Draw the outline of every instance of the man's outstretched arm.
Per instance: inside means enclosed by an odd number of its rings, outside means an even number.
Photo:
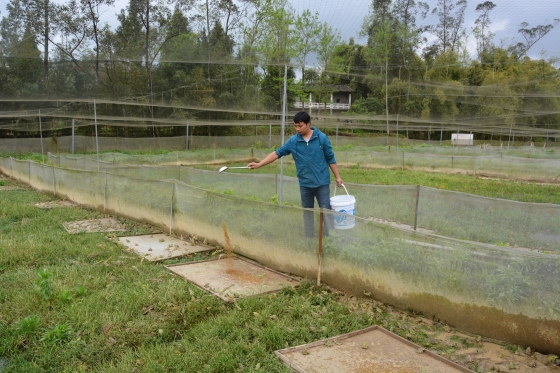
[[[259,162],[253,162],[249,163],[247,167],[251,168],[249,169],[254,169],[259,168],[273,162],[279,158],[276,152],[277,151],[273,151],[262,160]]]

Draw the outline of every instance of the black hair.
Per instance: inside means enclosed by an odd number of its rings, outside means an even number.
[[[305,111],[301,111],[295,114],[293,119],[294,123],[298,123],[302,122],[306,124],[310,124],[311,120],[311,119],[310,115],[306,112]]]

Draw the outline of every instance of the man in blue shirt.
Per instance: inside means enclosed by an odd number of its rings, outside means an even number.
[[[332,172],[339,187],[343,185],[343,181],[340,177],[333,150],[328,137],[318,129],[311,126],[311,118],[307,112],[297,112],[293,119],[297,133],[289,138],[282,146],[259,162],[253,162],[247,165],[251,169],[255,169],[273,162],[281,157],[291,154],[295,162],[297,175],[300,187],[301,200],[303,208],[314,208],[314,202],[316,198],[320,208],[330,209],[330,180],[329,167]],[[307,237],[314,237],[314,220],[313,213],[309,211],[304,211],[304,230]],[[327,215],[325,230],[325,236],[333,225],[332,216]]]

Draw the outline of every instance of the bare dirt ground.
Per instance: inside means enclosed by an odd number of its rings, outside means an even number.
[[[526,346],[518,346],[458,331],[446,324],[426,318],[420,315],[415,315],[395,309],[382,303],[371,299],[349,295],[332,289],[339,302],[345,303],[354,312],[365,313],[384,327],[419,345],[430,345],[427,349],[474,371],[483,373],[492,372],[543,373],[560,373],[560,360],[558,356],[550,354],[542,354]]]
[[[36,207],[46,209],[57,208],[74,207],[78,206],[78,205],[71,201],[67,200],[52,200],[54,201],[42,202],[34,204]]]

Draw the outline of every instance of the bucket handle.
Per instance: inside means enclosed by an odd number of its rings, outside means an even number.
[[[342,186],[346,192],[347,195],[349,195],[349,194],[344,184],[342,184]],[[336,185],[335,183],[334,194],[333,196],[336,196]]]

